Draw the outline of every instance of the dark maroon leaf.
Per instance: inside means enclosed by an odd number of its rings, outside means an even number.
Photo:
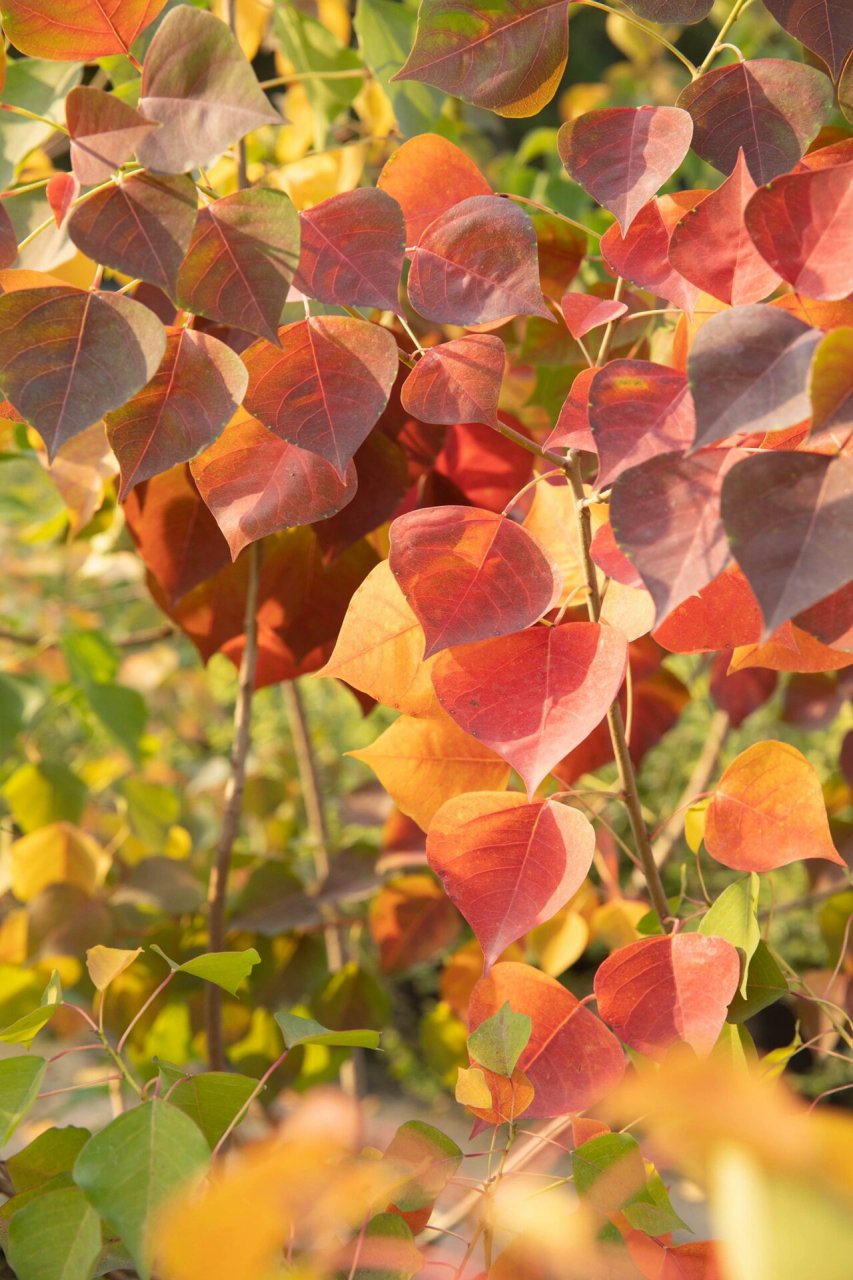
[[[656,626],[682,602],[720,574],[732,555],[720,515],[720,491],[725,473],[742,455],[736,450],[707,450],[688,458],[674,453],[658,456],[623,474],[615,482],[611,496],[610,515],[617,544],[638,571],[656,604]]]
[[[493,423],[497,421],[498,402],[506,361],[505,347],[501,339],[490,335],[472,334],[428,349],[420,359],[404,383],[401,393],[401,402],[406,411],[425,422],[449,425],[467,422]]]
[[[797,627],[807,632],[826,645],[842,649],[848,652],[853,651],[853,584],[848,583],[845,587],[796,616],[793,621]]]
[[[181,307],[275,342],[280,318],[299,261],[300,235],[298,215],[286,193],[270,189],[256,188],[237,192],[209,204],[200,211],[185,260],[178,275],[177,292]]]
[[[815,68],[782,59],[752,59],[706,72],[686,87],[678,98],[678,105],[690,112],[694,122],[693,151],[727,175],[733,169],[742,148],[753,180],[760,185],[789,171],[800,159],[831,111],[833,95],[830,80]]]
[[[531,220],[519,207],[496,196],[474,196],[455,205],[429,225],[414,248],[408,280],[409,297],[415,310],[426,319],[462,325],[484,324],[515,315],[537,315],[553,319],[539,287],[537,243]]]
[[[713,6],[714,0],[629,0],[629,8],[641,18],[663,24],[689,25],[700,21],[707,16]]]
[[[615,274],[642,288],[648,289],[687,312],[692,312],[700,291],[676,270],[669,258],[669,244],[676,225],[707,193],[701,190],[664,195],[649,202],[636,217],[627,236],[622,237],[617,223],[610,227],[601,240],[601,251],[606,263]]]
[[[282,122],[261,89],[251,67],[228,26],[213,14],[182,4],[168,12],[152,40],[145,56],[139,110],[148,118],[163,125],[138,143],[137,156],[143,167],[166,174],[184,173],[199,166],[207,167],[230,145],[261,125]]]
[[[0,200],[0,269],[5,269],[14,263],[17,257],[17,234],[3,202]]]
[[[645,361],[633,360],[613,360],[597,371],[591,382],[589,394],[589,422],[600,460],[598,486],[610,485],[618,474],[659,454],[687,449],[693,441],[695,422],[692,401],[684,376],[671,368]]]
[[[380,430],[373,430],[353,457],[358,489],[345,507],[336,514],[313,525],[326,562],[332,562],[358,540],[389,520],[396,511],[408,488],[408,469],[405,456],[399,446]]]
[[[391,331],[356,318],[332,316],[314,317],[286,326],[279,331],[281,350],[261,340],[246,351],[245,362],[251,379],[245,402],[247,410],[281,438],[317,454],[331,462],[343,480],[347,465],[384,410],[397,375],[398,351]]]
[[[94,185],[105,181],[133,155],[139,143],[159,126],[122,99],[91,86],[77,86],[70,91],[65,100],[66,121],[71,140],[70,151],[73,172],[82,185]]]
[[[823,335],[781,309],[756,304],[729,310],[712,317],[698,332],[688,359],[688,381],[694,399],[697,425],[695,444],[702,447],[738,432],[769,432],[793,426],[810,416],[811,408],[807,382],[812,356]]]
[[[357,481],[354,464],[349,462],[344,480],[340,479],[334,467],[318,455],[281,440],[242,410],[214,445],[192,463],[191,470],[199,490],[229,545],[233,559],[251,542],[289,527],[308,524],[329,517],[346,505],[355,494]]]
[[[561,160],[571,177],[600,204],[615,215],[624,236],[638,213],[680,165],[689,149],[694,124],[687,112],[677,107],[612,107],[587,113],[563,125],[558,133],[558,148]]]
[[[91,195],[74,209],[68,222],[68,233],[74,244],[90,259],[153,284],[171,296],[174,292],[180,267],[192,237],[197,215],[197,197],[194,183],[187,177],[161,177],[145,172],[136,172]]]
[[[838,80],[846,59],[853,48],[853,7],[844,0],[765,0],[766,7],[787,32],[827,64],[834,80]]]
[[[727,669],[731,658],[731,649],[717,655],[712,662],[710,672],[709,691],[713,700],[719,708],[726,712],[733,728],[738,728],[748,716],[768,701],[775,691],[778,681],[777,672],[759,667],[740,670],[729,674]]]
[[[109,440],[121,467],[120,501],[124,499],[134,485],[193,457],[216,439],[241,402],[248,383],[248,374],[240,358],[221,342],[209,335],[180,327],[168,334],[165,356],[157,372],[148,384],[124,405],[107,415],[106,421]]]
[[[783,623],[847,585],[853,578],[853,459],[846,455],[830,456],[798,452],[770,451],[757,453],[740,461],[724,479],[721,512],[735,557],[760,603],[767,635]]]
[[[398,290],[404,257],[405,225],[402,210],[396,200],[380,189],[362,188],[334,196],[300,214],[301,238],[301,256],[295,282],[297,288],[307,296],[328,304],[398,310]]]
[[[51,461],[62,444],[128,400],[153,376],[165,351],[166,334],[161,323],[150,310],[124,296],[78,290],[68,285],[9,292],[0,297],[0,387],[11,403],[43,438]]]

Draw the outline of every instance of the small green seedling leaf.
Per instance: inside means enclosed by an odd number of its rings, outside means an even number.
[[[35,1100],[47,1065],[44,1059],[33,1056],[18,1056],[0,1061],[0,1146],[5,1145],[23,1118],[27,1115]]]
[[[332,1031],[312,1019],[281,1011],[274,1015],[275,1020],[282,1032],[286,1048],[291,1049],[301,1045],[322,1045],[345,1048],[354,1047],[377,1049],[380,1043],[380,1032],[371,1030]]]
[[[78,1187],[70,1186],[45,1193],[19,1210],[10,1221],[8,1243],[8,1262],[18,1280],[88,1280],[101,1249],[101,1225],[98,1216]]]
[[[499,1011],[482,1022],[468,1038],[468,1050],[473,1061],[499,1075],[510,1077],[530,1039],[532,1025],[531,1018],[527,1015],[516,1013],[511,1008],[509,1002],[505,1002]]]

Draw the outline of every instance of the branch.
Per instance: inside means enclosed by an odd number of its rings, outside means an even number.
[[[225,913],[227,889],[233,846],[239,829],[251,731],[252,702],[258,654],[257,600],[262,556],[261,541],[251,544],[245,615],[245,645],[240,665],[238,691],[234,714],[234,736],[231,755],[231,772],[225,791],[225,805],[221,831],[210,873],[207,898],[209,913],[209,948],[213,952],[225,950]],[[211,1070],[222,1070],[224,1066],[224,1051],[222,1039],[222,1001],[220,988],[208,983],[206,995],[206,1019],[208,1058]]]

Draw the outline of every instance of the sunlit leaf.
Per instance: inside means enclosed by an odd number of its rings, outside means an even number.
[[[379,174],[377,186],[395,199],[403,210],[408,244],[415,244],[434,220],[462,201],[471,197],[492,194],[492,189],[468,155],[448,140],[436,134],[426,133],[409,140],[393,153]]]
[[[127,54],[134,41],[163,8],[166,0],[107,0],[94,4],[75,4],[71,10],[65,0],[4,0],[2,14],[4,30],[8,39],[21,53],[51,59],[90,61],[100,56],[115,54]]]
[[[290,1013],[280,1011],[274,1015],[283,1035],[286,1048],[290,1049],[311,1044],[345,1048],[354,1047],[378,1049],[380,1041],[380,1032],[369,1030],[332,1031],[313,1020]]]
[[[623,302],[570,291],[562,296],[560,304],[567,327],[573,338],[582,337],[595,328],[607,324],[625,314],[628,306]]]
[[[11,847],[11,876],[12,890],[19,901],[28,902],[37,896],[47,885],[60,883],[74,885],[90,894],[97,885],[103,860],[100,848],[91,837],[70,823],[63,821],[50,824],[18,839]]]
[[[0,1141],[5,1145],[29,1111],[35,1101],[47,1065],[45,1060],[33,1055],[23,1055],[0,1059]]]
[[[98,945],[87,950],[86,957],[87,970],[97,991],[104,991],[112,981],[128,968],[142,952],[142,947],[131,950]]]
[[[847,326],[829,332],[823,338],[815,351],[809,375],[809,385],[812,409],[812,435],[816,436],[825,432],[842,432],[853,427],[853,327]]]
[[[98,1215],[78,1188],[71,1186],[47,1192],[15,1212],[9,1225],[8,1246],[9,1265],[22,1280],[89,1280],[95,1262],[101,1250],[102,1240],[101,1224]]]
[[[301,254],[295,284],[301,292],[324,303],[358,307],[378,307],[395,311],[398,307],[398,290],[404,255],[405,227],[401,208],[393,198],[380,189],[362,188],[335,196],[300,214]]]
[[[101,89],[89,86],[76,86],[65,98],[66,121],[71,141],[70,150],[72,169],[78,180],[84,186],[94,185],[105,181],[131,158],[138,144],[159,126],[122,99]]]
[[[506,361],[504,343],[497,337],[481,334],[470,334],[458,339],[440,344],[427,350],[407,378],[401,390],[401,401],[404,409],[422,421],[449,425],[470,422],[489,424],[497,421],[498,403]]]
[[[742,975],[739,989],[740,995],[745,997],[751,960],[761,939],[758,917],[758,902],[759,884],[758,877],[753,873],[748,877],[738,880],[727,886],[706,913],[699,925],[699,932],[706,935],[723,937],[742,953]],[[703,814],[703,837],[705,822],[705,814]]]
[[[257,1088],[257,1080],[234,1072],[201,1072],[180,1081],[169,1091],[169,1102],[192,1119],[204,1135],[212,1149]]]
[[[636,216],[627,235],[623,237],[617,223],[607,230],[601,240],[601,251],[605,261],[612,271],[639,287],[648,289],[685,311],[691,312],[699,296],[699,289],[677,271],[669,257],[670,240],[679,221],[706,196],[707,192],[700,190],[678,192],[652,199]]]
[[[462,923],[456,910],[434,878],[427,873],[415,873],[395,878],[383,886],[371,904],[369,921],[371,934],[378,949],[382,971],[389,974],[404,972],[418,965],[432,960],[457,940]]]
[[[612,360],[596,372],[589,385],[589,423],[600,461],[597,483],[600,487],[608,486],[622,472],[658,455],[687,448],[693,442],[695,423],[692,400],[683,375],[665,366],[638,360]]]
[[[853,16],[845,5],[837,5],[831,0],[819,0],[815,3],[810,3],[806,0],[766,0],[766,6],[775,19],[792,37],[821,58],[829,67],[833,80],[837,81],[841,73],[845,60],[853,49]]]
[[[508,1002],[493,1015],[481,1023],[468,1037],[468,1047],[471,1058],[481,1066],[502,1076],[511,1077],[516,1067],[519,1058],[529,1042],[532,1024],[529,1016],[513,1012]]]
[[[410,1120],[400,1126],[385,1151],[385,1159],[403,1168],[411,1168],[411,1177],[393,1196],[393,1204],[405,1213],[429,1208],[462,1162],[462,1151],[452,1139],[431,1125],[419,1120]]]

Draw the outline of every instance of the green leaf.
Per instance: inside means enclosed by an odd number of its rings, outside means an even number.
[[[51,1128],[40,1134],[27,1146],[7,1159],[6,1163],[16,1194],[28,1191],[43,1185],[59,1174],[71,1172],[79,1152],[91,1136],[87,1129],[74,1126]]]
[[[574,1150],[572,1154],[573,1177],[578,1194],[600,1213],[607,1214],[617,1210],[643,1190],[646,1183],[645,1165],[638,1143],[630,1134],[608,1133],[593,1138]]]
[[[210,1072],[197,1074],[177,1084],[170,1093],[169,1102],[194,1120],[203,1133],[212,1149],[257,1087],[257,1080],[244,1075],[226,1072]]]
[[[444,1133],[425,1122],[414,1120],[400,1126],[385,1153],[385,1159],[411,1172],[411,1176],[392,1197],[392,1203],[403,1212],[417,1211],[431,1206],[460,1165],[463,1153],[456,1143]]]
[[[354,1258],[355,1248],[359,1248],[359,1260],[353,1269],[351,1263],[347,1270],[354,1280],[410,1280],[424,1266],[424,1257],[415,1245],[411,1230],[403,1218],[396,1214],[384,1213],[373,1217],[367,1224],[360,1249],[356,1242],[348,1246]]]
[[[85,685],[93,683],[102,684],[112,683],[118,674],[120,663],[120,654],[106,635],[101,632],[93,630],[67,633],[63,638],[62,646],[68,667],[71,681],[76,684]]]
[[[15,738],[24,725],[26,710],[26,698],[18,683],[9,675],[0,672],[0,753],[5,754],[10,750]]]
[[[530,1038],[532,1023],[530,1016],[514,1012],[507,1001],[499,1011],[481,1023],[468,1038],[468,1047],[472,1059],[485,1068],[510,1078]]]
[[[207,1167],[210,1153],[207,1143],[196,1124],[178,1108],[164,1102],[158,1101],[144,1104],[119,1116],[87,1143],[75,1163],[73,1177],[91,1204],[121,1238],[133,1258],[142,1280],[149,1280],[151,1260],[145,1234],[154,1211],[183,1185],[199,1177]]]
[[[79,1189],[73,1186],[44,1194],[17,1212],[9,1223],[8,1260],[18,1280],[89,1280],[101,1247],[101,1226],[98,1216]]]
[[[722,937],[737,948],[742,958],[742,976],[739,990],[742,997],[746,992],[750,962],[760,941],[760,933],[757,916],[759,887],[759,877],[754,873],[727,886],[710,908],[699,925],[698,932],[707,935]]]
[[[667,1190],[656,1169],[649,1175],[646,1187],[635,1195],[623,1208],[623,1213],[634,1228],[652,1236],[656,1236],[677,1230],[690,1230],[688,1226],[673,1209]]]
[[[388,95],[397,121],[404,136],[409,137],[419,133],[435,131],[446,95],[428,85],[417,82],[392,82],[392,77],[404,63],[413,44],[417,19],[416,12],[405,5],[388,0],[359,0],[354,21],[360,49],[365,62]]]
[[[15,820],[26,834],[57,821],[66,820],[75,824],[79,823],[89,793],[83,781],[60,763],[44,760],[37,763],[25,763],[14,771],[4,784],[2,794]]]
[[[179,821],[181,806],[180,796],[175,788],[134,777],[122,780],[121,791],[127,803],[127,818],[135,835],[147,845],[160,852],[166,839],[169,828]]]
[[[192,975],[213,983],[236,997],[238,987],[249,975],[253,967],[261,962],[259,953],[253,948],[237,952],[210,953],[196,957],[178,966],[178,971]]]
[[[286,1048],[291,1049],[300,1045],[324,1045],[332,1047],[357,1047],[378,1049],[380,1041],[380,1032],[370,1030],[332,1031],[312,1019],[301,1017],[291,1013],[281,1011],[274,1014],[275,1020],[282,1032]]]
[[[113,739],[136,761],[139,757],[139,741],[145,729],[148,716],[147,704],[139,692],[121,685],[107,683],[83,685],[86,698],[93,713]]]
[[[43,59],[21,58],[8,63],[6,82],[3,92],[3,102],[21,107],[57,122],[64,121],[64,100],[67,93],[81,79],[82,65],[78,63],[60,63]],[[18,163],[32,150],[55,134],[49,124],[5,113],[3,128],[0,132],[0,189],[7,187]]]
[[[24,1015],[0,1031],[0,1043],[22,1044],[28,1047],[36,1036],[52,1019],[58,1006],[53,1005],[40,1007]]]
[[[761,939],[750,962],[745,996],[738,993],[730,1004],[727,1016],[728,1021],[737,1024],[744,1022],[783,996],[788,990],[787,980],[767,945]]]
[[[362,88],[364,81],[364,69],[358,56],[354,51],[344,48],[336,36],[319,22],[300,12],[294,5],[277,0],[274,6],[274,32],[285,58],[292,63],[304,84],[313,109],[315,148],[325,147],[329,124],[349,106]],[[311,80],[310,72],[343,72],[353,70],[353,78]]]
[[[8,1141],[23,1118],[27,1115],[35,1100],[47,1065],[44,1059],[34,1056],[18,1056],[0,1060],[0,1148]]]

